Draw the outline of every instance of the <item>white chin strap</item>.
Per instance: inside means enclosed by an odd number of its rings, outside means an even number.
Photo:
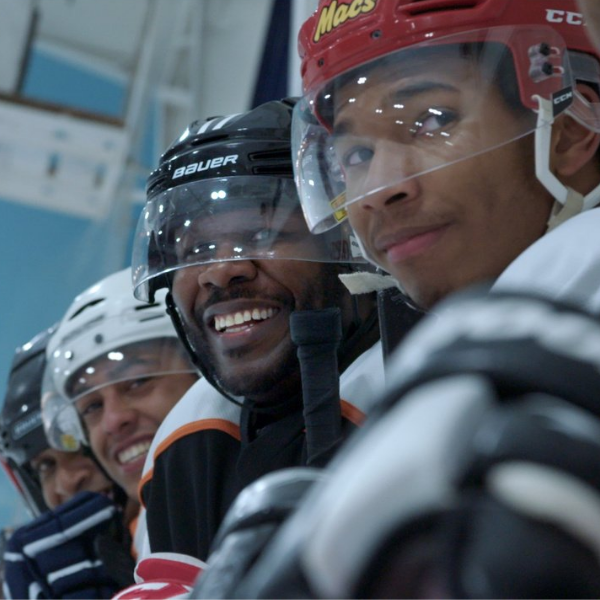
[[[550,151],[552,126],[554,119],[552,101],[536,96],[539,106],[537,127],[535,134],[535,152],[536,174],[537,178],[550,193],[555,200],[548,223],[547,232],[579,213],[595,207],[600,203],[600,184],[585,196],[560,182],[550,169]]]
[[[396,287],[403,293],[405,293],[398,281],[391,276],[380,273],[374,273],[370,271],[359,271],[349,274],[341,274],[337,276],[352,296],[355,295],[369,293],[376,291],[381,291],[389,288]],[[358,235],[355,238],[363,257],[370,263],[379,268],[381,267],[370,258]]]
[[[352,295],[367,293],[375,291],[381,291],[385,289],[394,287],[398,289],[406,295],[405,291],[397,280],[390,275],[368,272],[358,272],[351,275],[339,275],[339,278]],[[378,263],[371,259],[362,242],[359,236],[355,234],[355,238],[363,257],[370,263],[379,269],[381,268]]]

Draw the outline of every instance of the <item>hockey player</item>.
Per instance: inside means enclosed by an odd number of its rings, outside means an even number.
[[[312,231],[324,232],[348,215],[368,258],[391,273],[414,302],[427,309],[449,293],[478,281],[493,281],[531,251],[540,259],[537,274],[553,268],[564,256],[566,239],[570,258],[580,258],[575,277],[598,264],[597,236],[587,240],[584,232],[597,231],[598,211],[572,216],[596,206],[599,195],[597,100],[598,64],[574,2],[446,1],[325,0],[300,33],[306,98],[295,114],[294,159],[302,201]],[[590,477],[598,444],[583,431],[597,428],[597,408],[589,390],[596,386],[595,342],[589,352],[569,354],[587,325],[596,333],[594,321],[520,299],[507,302],[490,297],[481,308],[468,302],[452,305],[449,312],[464,318],[465,329],[429,326],[428,342],[411,368],[422,367],[424,377],[462,379],[453,390],[448,380],[420,390],[414,380],[402,391],[390,388],[387,405],[414,392],[413,417],[397,428],[392,420],[402,409],[384,416],[363,445],[355,443],[321,498],[310,496],[294,523],[308,545],[286,583],[297,585],[308,579],[308,588],[264,586],[290,554],[288,545],[274,545],[235,597],[457,597],[529,597],[598,595],[599,571],[595,556],[596,538],[568,517],[595,506],[597,481]],[[481,417],[491,396],[510,403],[516,391],[514,406],[482,417],[483,431],[466,453],[462,444],[473,420]],[[530,472],[501,465],[504,489],[496,488],[495,462],[530,461]],[[493,389],[461,384],[487,368]],[[440,371],[427,360],[437,344],[443,348]],[[452,469],[469,455],[476,473],[466,473]],[[405,376],[407,365],[393,362],[388,369],[397,379]],[[585,484],[573,496],[567,492],[571,478]],[[585,372],[586,386],[565,385]],[[381,486],[371,485],[369,474],[379,472]],[[585,286],[564,295],[576,298],[586,293]],[[551,344],[543,335],[562,328]],[[557,429],[564,433],[563,444],[551,438]],[[308,527],[307,514],[314,506],[314,524]],[[598,519],[593,509],[581,523]],[[486,333],[494,336],[485,355]],[[583,417],[570,403],[589,411]],[[567,553],[573,561],[562,571]]]
[[[53,543],[65,566],[79,563],[84,550],[110,530],[113,537],[121,528],[122,514],[117,511],[112,501],[116,493],[114,484],[104,473],[93,458],[81,452],[66,452],[50,448],[43,430],[40,404],[46,347],[55,327],[41,332],[30,341],[17,349],[11,367],[4,403],[0,417],[0,459],[11,480],[25,501],[30,513],[38,519],[11,532],[4,532],[9,539],[3,557],[3,598],[43,597],[63,597],[63,592],[74,592],[92,598],[108,597],[123,586],[125,580],[105,570],[101,554],[90,548],[95,564],[87,567],[80,565],[76,574],[54,577],[51,586],[43,573],[37,578],[31,574],[35,564],[48,558],[49,554],[43,549],[34,557],[21,553],[22,542],[36,540],[47,535],[60,520],[72,523],[74,519],[81,523],[85,518],[96,520],[92,528],[81,527],[77,541],[59,543],[55,538]],[[60,572],[60,565],[55,562],[51,572]]]
[[[368,258],[393,275],[405,293],[426,310],[450,292],[479,281],[494,281],[518,256],[567,219],[596,206],[600,200],[600,170],[597,154],[600,137],[599,65],[597,52],[589,41],[575,0],[532,0],[524,4],[515,0],[483,0],[466,4],[450,0],[442,3],[403,0],[358,2],[323,0],[315,14],[304,24],[300,36],[305,97],[296,110],[294,149],[301,200],[312,231],[324,231],[347,214]],[[579,239],[577,223],[600,220],[599,210],[574,218],[572,238]],[[566,250],[556,244],[548,266]],[[580,258],[584,261],[597,261],[598,251]]]
[[[164,294],[157,295],[153,304],[136,302],[132,292],[130,268],[103,279],[75,298],[48,344],[48,358],[43,385],[42,418],[53,453],[71,452],[72,457],[91,452],[95,460],[116,484],[103,494],[79,494],[56,510],[45,514],[17,531],[7,543],[7,597],[64,598],[72,597],[108,598],[133,582],[134,550],[131,545],[138,509],[137,487],[148,446],[162,419],[198,376],[181,345],[165,311]]]
[[[147,185],[148,201],[138,224],[133,261],[136,295],[149,300],[158,287],[168,286],[167,300],[175,324],[204,378],[190,390],[162,425],[153,444],[142,481],[141,496],[146,508],[149,537],[137,572],[154,554],[176,553],[204,560],[224,513],[239,491],[262,475],[284,467],[307,464],[321,467],[337,448],[341,440],[360,423],[375,390],[384,378],[374,295],[350,296],[337,276],[351,271],[352,263],[363,266],[348,228],[343,227],[322,236],[310,236],[302,215],[292,177],[290,138],[292,100],[266,103],[247,113],[193,123],[165,154]],[[320,373],[318,400],[329,399],[316,409],[307,399],[308,384],[302,373],[295,344],[302,350],[302,338],[324,334],[326,344],[333,348],[333,368]],[[307,354],[317,356],[317,367],[327,367],[331,350],[322,353],[316,343]],[[296,318],[308,317],[310,334],[295,329]],[[341,323],[328,331],[329,321],[321,317],[339,313]],[[341,377],[337,386],[338,364]]]
[[[126,491],[129,519],[138,513],[137,490],[145,458],[152,439],[165,416],[198,377],[185,352],[166,313],[164,294],[157,295],[151,304],[141,303],[134,298],[131,283],[131,268],[126,268],[105,278],[78,295],[66,312],[48,345],[46,373],[43,384],[42,415],[47,438],[52,447],[67,451],[87,446],[109,476]]]

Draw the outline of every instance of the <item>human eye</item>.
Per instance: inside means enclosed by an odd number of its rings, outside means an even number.
[[[51,476],[56,467],[56,461],[52,459],[46,458],[31,465],[34,471],[41,480],[46,479]]]
[[[344,169],[347,169],[361,166],[368,162],[372,159],[374,153],[373,150],[365,146],[356,145],[347,150],[342,154],[341,163]]]
[[[77,406],[77,411],[81,418],[88,423],[98,418],[103,406],[103,403],[101,399],[92,397],[93,398],[84,398],[78,401]]]
[[[140,394],[144,394],[148,392],[150,387],[154,383],[157,378],[154,376],[145,376],[141,377],[137,377],[124,382],[123,383],[123,392],[128,395],[133,396]]]
[[[455,110],[444,108],[429,108],[424,114],[415,121],[415,127],[413,131],[415,137],[426,135],[430,137],[437,133],[444,131],[452,127],[458,119],[458,114]]]
[[[206,257],[216,246],[213,244],[198,242],[195,243],[184,239],[177,247],[177,256],[180,261],[185,262],[189,262],[197,260],[202,257]]]
[[[278,233],[274,228],[265,227],[253,233],[251,237],[251,241],[255,244],[260,245],[271,244],[277,239]]]

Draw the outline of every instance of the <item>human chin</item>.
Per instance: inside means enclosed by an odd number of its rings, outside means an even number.
[[[407,296],[418,306],[422,309],[428,310],[446,295],[451,292],[455,283],[449,270],[437,267],[443,267],[443,265],[432,265],[420,264],[410,268],[414,265],[391,265],[388,272],[398,281],[400,287]]]
[[[289,376],[292,370],[298,370],[298,365],[295,347],[291,341],[288,330],[286,335],[275,344],[259,349],[247,349],[231,350],[223,354],[210,352],[207,357],[214,375],[227,392],[235,396],[247,396],[268,395],[278,387],[281,382]]]

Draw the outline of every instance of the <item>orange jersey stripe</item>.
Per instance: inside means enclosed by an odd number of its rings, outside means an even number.
[[[156,461],[159,455],[178,440],[189,435],[200,431],[212,429],[222,431],[241,442],[240,426],[224,419],[213,418],[193,422],[183,426],[176,430],[158,445],[154,453],[153,459]],[[143,487],[153,477],[153,468],[149,472],[144,475],[140,481],[138,488],[138,496],[141,504],[145,506],[142,499],[141,491]]]
[[[362,425],[365,419],[365,414],[355,406],[346,401],[342,399],[340,400],[341,406],[341,415],[347,419],[355,425],[358,426]]]

